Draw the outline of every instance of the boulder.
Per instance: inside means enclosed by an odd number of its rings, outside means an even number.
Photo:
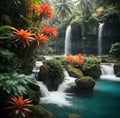
[[[34,104],[38,104],[40,100],[40,90],[39,86],[33,83],[29,83],[28,86],[29,84],[29,88],[28,92],[29,90],[27,97],[30,97],[28,98],[32,99],[32,103]]]
[[[67,66],[66,64],[66,69],[71,77],[73,77],[78,78],[83,76],[83,73],[80,69],[76,68],[70,64],[68,64]]]
[[[39,105],[35,105],[30,108],[32,112],[27,112],[26,114],[26,118],[53,118],[53,114],[49,111],[45,109]]]
[[[117,77],[120,77],[120,64],[115,64],[114,67],[114,72]]]
[[[75,82],[77,85],[78,90],[87,90],[88,91],[93,89],[95,85],[95,81],[92,77],[88,76],[83,76],[83,77],[76,79]]]
[[[99,79],[101,75],[101,71],[100,68],[94,67],[87,70],[84,70],[83,72],[85,76],[90,76],[94,78],[95,79]]]
[[[43,81],[46,86],[47,84],[47,87],[50,91],[55,90],[57,90],[59,85],[61,84],[64,79],[64,76],[63,69],[62,65],[60,61],[55,59],[50,59],[52,60],[47,60],[40,68],[40,72],[38,74],[38,79],[39,81]]]

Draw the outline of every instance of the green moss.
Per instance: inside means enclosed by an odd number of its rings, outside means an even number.
[[[31,113],[27,113],[26,118],[53,118],[53,114],[47,110],[43,108],[39,105],[35,105],[31,107],[31,111],[33,111]]]
[[[38,80],[43,81],[47,86],[49,90],[57,90],[58,87],[62,82],[64,78],[63,68],[61,62],[60,61],[55,59],[50,59],[52,60],[48,60],[44,63],[45,64],[40,67],[40,72],[38,74]]]
[[[78,78],[78,77],[82,77],[83,75],[82,71],[80,69],[76,68],[73,66],[69,64],[67,66],[66,64],[66,69],[68,72],[70,76]]]
[[[93,56],[89,57],[85,57],[85,62],[82,68],[84,75],[88,76],[92,76],[95,80],[96,79],[100,78],[101,73],[100,64],[101,60],[100,59]]]
[[[75,82],[79,88],[85,90],[89,90],[93,89],[94,85],[95,85],[95,81],[92,77],[88,76],[84,76],[84,77],[76,79]]]
[[[27,97],[30,97],[28,98],[32,99],[32,103],[34,104],[38,104],[40,100],[40,90],[39,86],[35,84],[29,83],[29,87],[28,92],[29,90]]]

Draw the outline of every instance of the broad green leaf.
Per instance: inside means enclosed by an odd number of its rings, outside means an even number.
[[[0,31],[4,30],[9,29],[15,30],[15,28],[11,26],[5,25],[1,26],[0,27]]]

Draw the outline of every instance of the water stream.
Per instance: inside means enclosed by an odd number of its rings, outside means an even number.
[[[102,32],[104,24],[105,23],[100,23],[98,29],[98,56],[101,57],[102,55]]]
[[[71,26],[69,25],[66,30],[65,39],[65,50],[64,55],[71,54]]]
[[[63,83],[59,86],[58,91],[51,91],[49,92],[49,96],[45,97],[42,97],[40,101],[40,105],[47,109],[53,113],[55,118],[65,118],[66,115],[71,114],[77,114],[81,116],[83,118],[105,118],[103,117],[110,118],[120,118],[120,103],[119,105],[120,98],[120,78],[117,78],[119,81],[116,81],[115,76],[113,70],[113,65],[107,64],[106,65],[102,64],[102,68],[103,76],[107,76],[111,77],[107,79],[104,77],[96,81],[96,84],[94,88],[94,92],[90,94],[85,94],[77,95],[73,93],[68,93],[64,92],[71,86],[74,86],[75,84],[74,80],[76,79],[71,77],[70,77],[68,73],[65,70],[65,79]],[[109,69],[107,68],[110,67]],[[113,77],[114,75],[114,79]]]

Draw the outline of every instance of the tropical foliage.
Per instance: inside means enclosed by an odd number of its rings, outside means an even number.
[[[55,6],[56,10],[56,15],[58,15],[58,17],[62,20],[66,18],[71,14],[72,14],[72,9],[73,7],[72,0],[57,0],[55,5],[57,6]]]
[[[114,44],[113,43],[110,50],[110,54],[115,58],[120,59],[120,42],[118,42]]]
[[[1,90],[8,94],[9,95],[22,95],[27,94],[28,90],[28,88],[29,88],[27,84],[31,82],[32,82],[32,78],[33,77],[22,74],[19,74],[15,72],[16,73],[8,73],[0,74],[0,86]]]
[[[99,58],[92,56],[90,57],[85,57],[85,62],[83,66],[83,70],[86,71],[92,68],[99,68],[101,60]]]

